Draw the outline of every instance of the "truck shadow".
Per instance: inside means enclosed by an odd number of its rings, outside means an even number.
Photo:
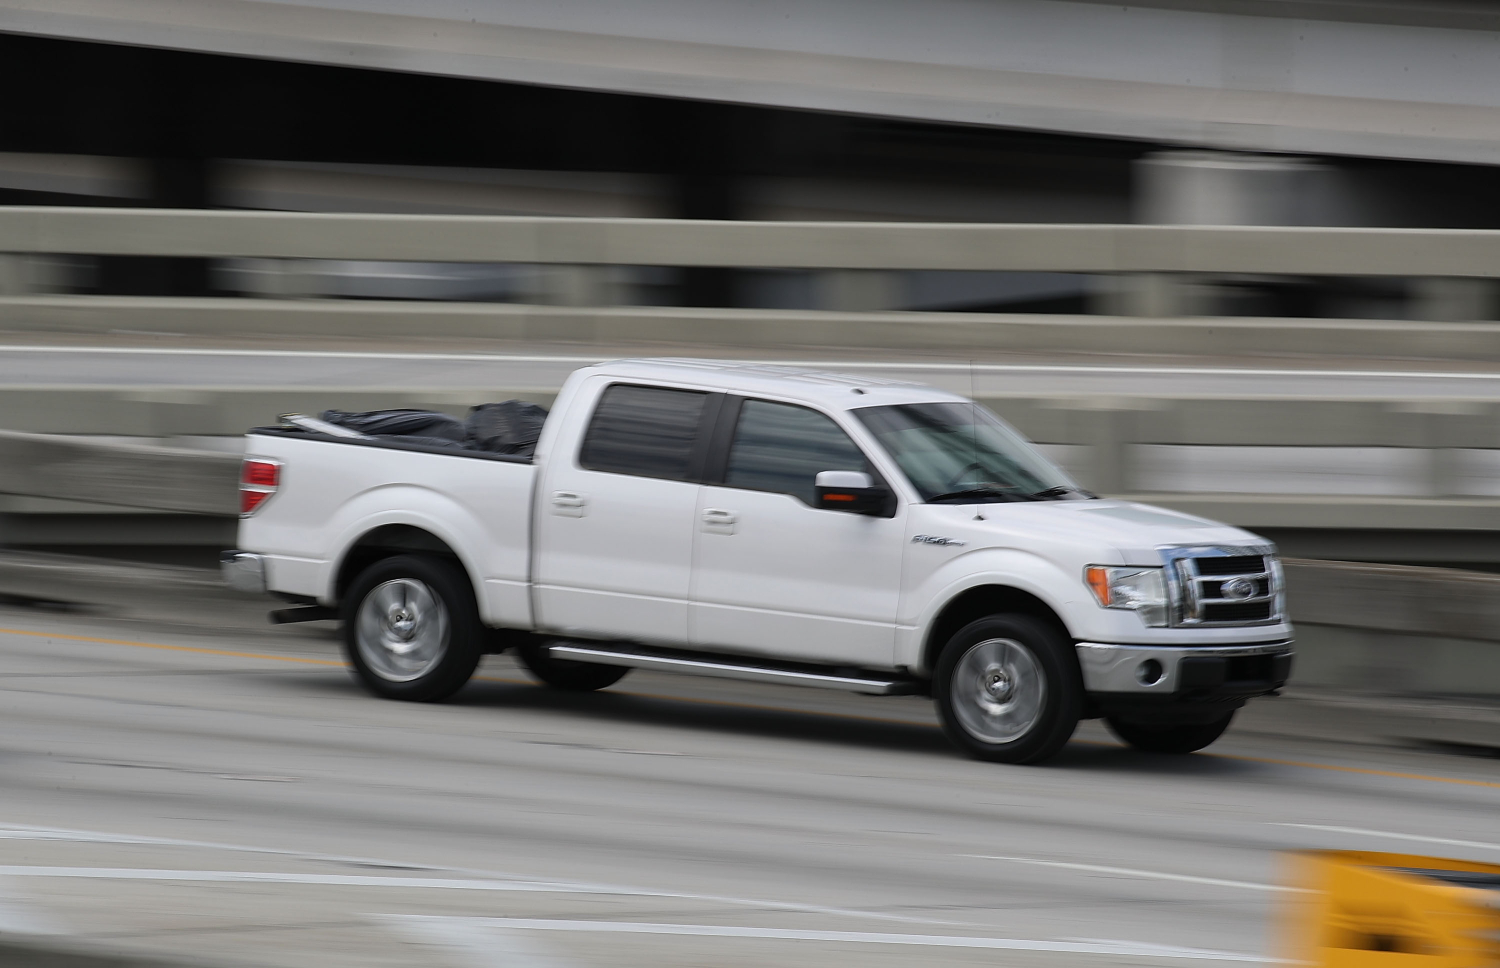
[[[874,750],[900,750],[964,758],[934,725],[857,714],[794,709],[786,706],[760,706],[698,698],[632,694],[628,690],[591,693],[567,693],[528,684],[474,682],[453,701],[463,705],[561,712],[620,725],[650,725],[736,735],[830,743]],[[1085,769],[1093,772],[1218,777],[1255,775],[1260,769],[1258,764],[1216,757],[1207,752],[1185,756],[1143,753],[1119,744],[1075,737],[1045,768]]]
[[[951,749],[936,725],[826,712],[725,702],[709,699],[634,694],[627,691],[603,691],[595,693],[569,693],[527,684],[473,682],[453,702],[457,704],[534,711],[554,711],[622,725],[658,726],[777,739],[798,739],[886,749],[941,751]]]
[[[764,704],[685,696],[645,695],[623,689],[588,693],[563,692],[524,681],[474,680],[444,706],[492,711],[555,712],[609,726],[651,726],[753,738],[799,740],[873,750],[916,752],[966,760],[934,724],[879,717],[877,704],[871,714],[795,708],[782,696]],[[1026,769],[1085,770],[1096,773],[1186,777],[1253,777],[1265,771],[1263,764],[1213,755],[1212,750],[1183,756],[1139,752],[1116,742],[1076,736],[1052,761]],[[369,695],[348,675],[278,675],[277,687],[345,697],[361,696],[373,703],[388,702]]]
[[[1252,777],[1265,771],[1261,764],[1213,755],[1212,748],[1197,753],[1184,755],[1140,752],[1122,744],[1075,737],[1050,765],[1107,774],[1148,774],[1177,777]]]

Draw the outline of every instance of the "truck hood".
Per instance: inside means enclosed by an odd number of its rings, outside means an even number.
[[[1118,554],[1117,564],[1160,564],[1160,546],[1269,546],[1271,541],[1240,528],[1164,508],[1117,500],[1086,500],[943,507],[928,505],[924,508],[942,512],[930,520],[936,527],[940,521],[944,532],[968,543],[971,549],[987,547],[1016,547],[1018,540],[1068,546],[1100,563],[1110,563],[1102,552],[1111,549]]]

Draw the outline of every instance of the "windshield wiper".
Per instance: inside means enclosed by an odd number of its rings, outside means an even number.
[[[997,498],[1008,501],[1023,501],[1032,499],[1030,495],[1026,495],[1010,489],[988,486],[978,486],[939,494],[927,499],[926,503],[936,503],[951,500],[958,500],[974,498]]]
[[[1035,499],[1050,499],[1061,498],[1069,494],[1075,493],[1089,499],[1097,498],[1097,495],[1078,487],[1070,485],[1059,485],[1032,493],[1028,497]]]

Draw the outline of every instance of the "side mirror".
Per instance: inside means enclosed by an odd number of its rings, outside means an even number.
[[[851,471],[824,471],[817,474],[815,480],[815,490],[818,508],[871,515],[884,513],[888,495],[886,488],[875,485],[868,473]]]

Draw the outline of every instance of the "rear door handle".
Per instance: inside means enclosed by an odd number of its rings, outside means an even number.
[[[737,514],[729,510],[713,508],[707,508],[702,511],[702,524],[704,532],[719,534],[734,534],[737,520]]]
[[[553,513],[562,516],[581,517],[585,515],[588,502],[587,496],[580,493],[568,491],[554,491],[551,498]]]

